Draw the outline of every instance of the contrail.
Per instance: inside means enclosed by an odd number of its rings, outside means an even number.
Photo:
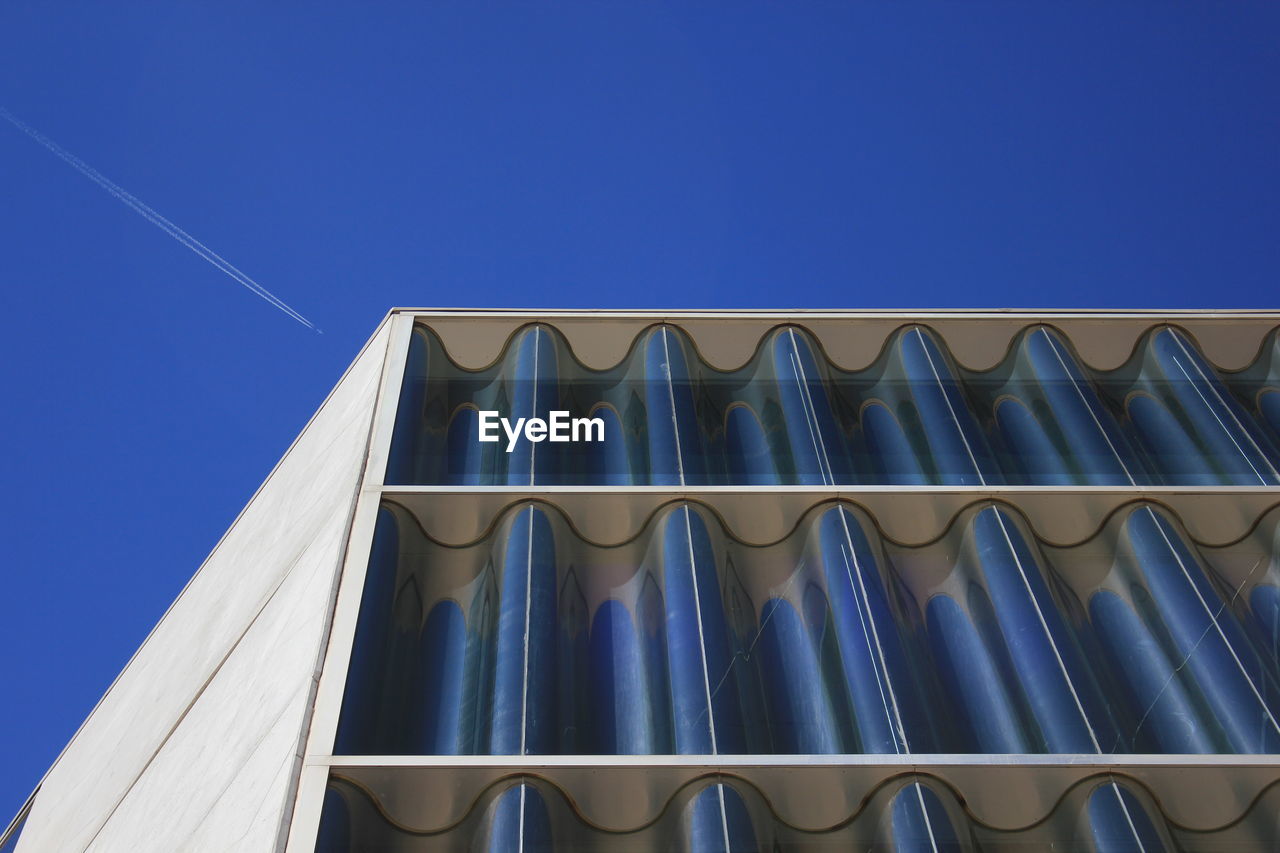
[[[164,232],[243,286],[303,325],[321,334],[321,330],[300,314],[208,247],[86,163],[0,106],[0,116],[50,151]]]

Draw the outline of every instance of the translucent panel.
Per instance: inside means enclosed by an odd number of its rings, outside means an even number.
[[[411,511],[387,501],[379,515],[336,750],[340,754],[469,755],[605,754],[1232,753],[1280,753],[1280,561],[1276,541],[1280,512],[1272,512],[1246,539],[1220,549],[1195,546],[1174,518],[1153,505],[1133,504],[1116,513],[1096,537],[1072,547],[1049,547],[1007,506],[980,503],[964,511],[939,540],[914,548],[888,541],[863,511],[837,502],[815,506],[787,538],[758,547],[737,540],[705,506],[668,503],[629,541],[610,546],[583,541],[559,510],[535,501],[512,506],[480,540],[464,546],[438,544],[424,533]]]
[[[803,325],[692,318],[678,325],[638,318],[565,327],[496,319],[473,341],[455,324],[442,331],[465,368],[427,325],[414,328],[386,477],[389,484],[456,487],[383,493],[317,850],[950,850],[1211,851],[1277,848],[1280,794],[1268,756],[1280,753],[1280,511],[1263,488],[1227,498],[1220,486],[1280,487],[1280,336],[1255,322],[1239,346],[1223,326],[1204,339],[1211,362],[1186,326],[1127,324],[1119,344],[1105,318],[1067,325],[1096,361],[1085,360],[1061,328],[990,319],[991,338],[948,319],[895,326],[824,317]],[[538,493],[547,486],[808,486],[865,504],[813,500],[813,492],[719,491],[711,504],[676,499],[660,490]],[[596,424],[560,443],[545,435],[559,411]],[[1167,485],[1170,505],[1133,501],[1131,489]],[[493,414],[512,425],[537,421],[543,433],[504,433]],[[1015,502],[975,501],[970,488]]]
[[[640,853],[644,851],[843,851],[866,850],[919,853],[1046,850],[1103,853],[1254,850],[1274,849],[1280,841],[1276,828],[1274,790],[1246,807],[1241,818],[1207,830],[1191,830],[1166,819],[1156,798],[1120,774],[1087,778],[1066,791],[1040,820],[1015,827],[992,826],[971,816],[961,792],[925,775],[905,775],[885,781],[845,819],[824,827],[798,827],[778,817],[768,799],[749,780],[715,776],[698,780],[669,793],[656,819],[636,826],[604,827],[583,818],[573,801],[552,784],[535,776],[514,777],[494,784],[474,797],[463,819],[442,828],[415,823],[413,813],[390,813],[378,794],[338,773],[331,779],[324,817],[325,832],[316,850],[322,853],[356,850],[439,851],[560,850]]]
[[[752,359],[729,372],[709,366],[681,327],[659,323],[640,332],[616,366],[598,371],[581,364],[556,328],[534,323],[515,332],[493,365],[475,371],[457,367],[435,334],[421,325],[412,335],[387,479],[400,484],[505,485],[607,484],[612,485],[926,484],[949,485],[1280,485],[1280,358],[1274,333],[1251,367],[1235,375],[1220,372],[1201,354],[1189,334],[1169,325],[1150,328],[1126,363],[1110,372],[1092,369],[1076,356],[1069,340],[1049,326],[1029,326],[1015,337],[1005,359],[987,371],[967,370],[952,359],[942,336],[924,325],[905,325],[887,338],[878,357],[866,368],[851,372],[835,366],[814,337],[801,326],[779,326],[761,338]],[[569,418],[600,419],[593,432],[561,443],[541,434],[509,439],[497,422],[547,421],[555,410]],[[482,412],[494,412],[493,441],[481,441]]]

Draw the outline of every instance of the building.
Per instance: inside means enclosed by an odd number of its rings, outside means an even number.
[[[1280,317],[1260,312],[676,312],[393,311],[54,765],[0,844],[0,851],[344,850],[1268,850],[1280,847]],[[554,441],[556,417],[589,419],[599,427]]]

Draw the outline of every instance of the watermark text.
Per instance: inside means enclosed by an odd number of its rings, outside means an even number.
[[[604,422],[602,418],[573,418],[568,411],[551,411],[548,418],[517,418],[513,424],[510,419],[500,416],[499,411],[481,410],[478,414],[478,441],[483,442],[497,442],[502,439],[498,432],[500,427],[507,438],[506,453],[512,452],[521,435],[530,442],[537,443],[546,440],[554,442],[595,442],[604,440]]]

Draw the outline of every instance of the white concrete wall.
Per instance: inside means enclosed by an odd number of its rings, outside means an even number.
[[[359,487],[387,347],[389,323],[385,323],[72,740],[43,781],[21,837],[18,853],[88,851],[269,851],[275,849],[297,771],[297,757],[353,506]]]

